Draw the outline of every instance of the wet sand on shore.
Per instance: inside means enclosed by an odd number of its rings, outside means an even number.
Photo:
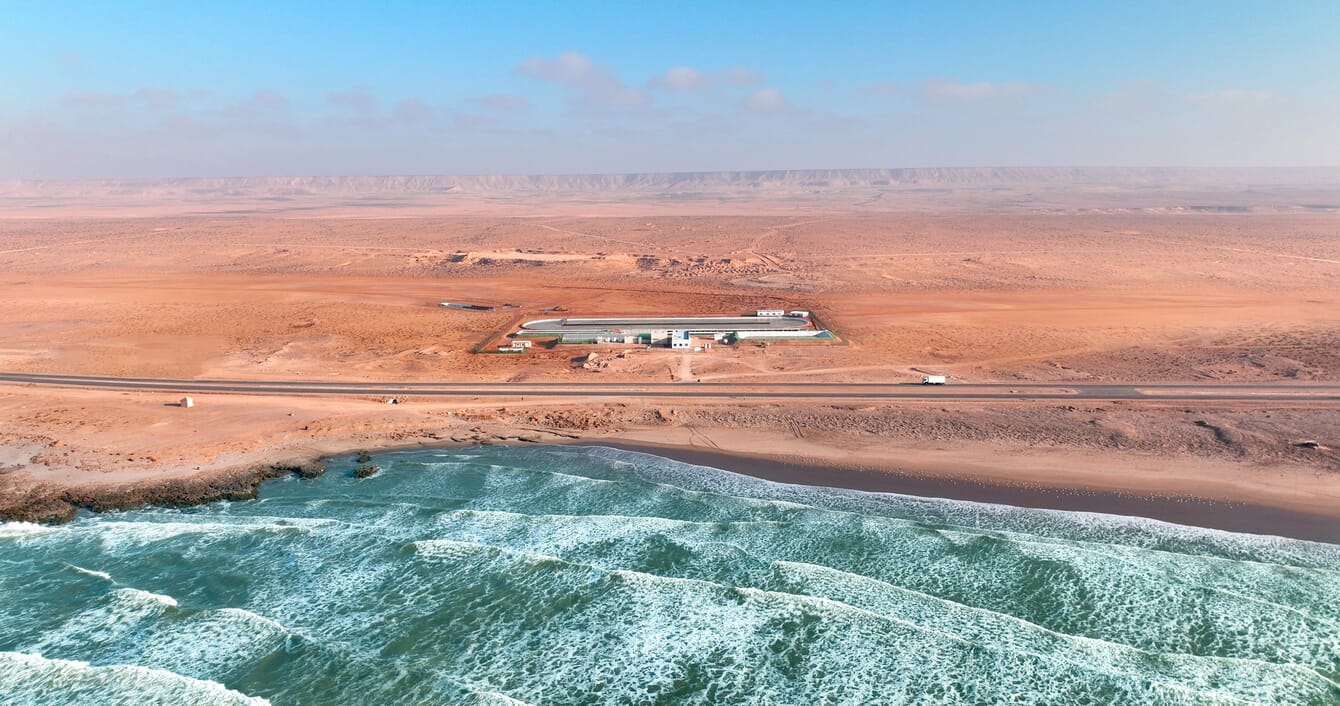
[[[594,443],[583,441],[576,444],[608,447],[660,456],[681,462],[711,467],[776,482],[1008,505],[1029,508],[1098,513],[1149,518],[1179,524],[1237,532],[1271,535],[1340,544],[1340,519],[1269,506],[1191,498],[1160,497],[1089,490],[1040,488],[947,478],[941,478],[797,463],[755,456],[679,446],[601,440]]]

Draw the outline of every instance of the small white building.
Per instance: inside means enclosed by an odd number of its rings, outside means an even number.
[[[778,317],[785,316],[786,311],[777,309],[760,309],[756,311],[756,317]]]
[[[510,348],[514,350],[524,350],[532,347],[532,341],[521,339],[519,340],[512,340],[510,343]]]
[[[808,319],[810,316],[810,312],[805,310],[794,310],[789,313],[790,317],[803,318]]]
[[[689,331],[685,330],[679,330],[674,332],[670,339],[670,347],[673,349],[687,349],[691,348],[691,340]]]
[[[183,408],[190,408],[194,407],[194,402],[193,398],[188,396],[189,397],[184,397],[179,401],[179,406]]]

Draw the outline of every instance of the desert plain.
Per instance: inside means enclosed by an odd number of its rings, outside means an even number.
[[[196,393],[188,410],[167,390],[104,390],[0,382],[0,517],[29,520],[66,520],[78,509],[246,496],[263,477],[312,468],[324,455],[410,446],[488,443],[610,443],[729,463],[766,475],[768,463],[786,467],[785,480],[897,490],[911,480],[989,500],[991,489],[1030,489],[1035,504],[1103,510],[1122,498],[1146,499],[1161,519],[1290,534],[1288,522],[1235,526],[1232,512],[1307,518],[1306,536],[1340,537],[1340,402],[1333,398],[1290,401],[666,399],[583,397],[579,386],[591,382],[722,383],[911,383],[930,373],[963,383],[1156,384],[1257,383],[1293,387],[1340,382],[1340,170],[1240,172],[1229,170],[970,170],[964,169],[543,178],[240,179],[0,184],[0,372],[211,380],[570,383],[571,397],[398,397]],[[767,307],[808,310],[840,340],[721,345],[698,352],[628,346],[539,345],[524,354],[497,354],[497,345],[523,321],[556,316],[739,315]],[[490,311],[445,309],[442,300],[486,304]]]

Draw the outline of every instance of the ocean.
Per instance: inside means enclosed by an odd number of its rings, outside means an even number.
[[[64,526],[0,524],[0,704],[996,704],[1340,704],[1340,546],[1182,526],[1152,520],[781,484],[621,449],[537,446],[376,453],[381,474],[355,480],[353,456],[331,459],[323,478],[269,481],[257,500],[86,515]]]

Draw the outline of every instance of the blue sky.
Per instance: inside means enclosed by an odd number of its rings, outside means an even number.
[[[1098,164],[1167,165],[1340,165],[1340,2],[1217,2],[839,3],[536,3],[0,3],[0,166],[0,179],[320,174],[609,172],[854,167]]]

